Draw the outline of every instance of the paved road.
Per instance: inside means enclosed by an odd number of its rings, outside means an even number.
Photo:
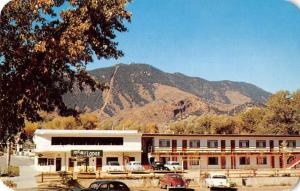
[[[34,169],[34,162],[33,158],[22,156],[12,156],[11,161],[11,165],[14,166],[19,166],[20,168],[20,176],[16,177],[13,177],[10,179],[17,183],[17,190],[34,190],[31,188],[36,188],[37,186],[35,176],[37,173]],[[7,156],[5,155],[0,157],[0,167],[4,167],[7,166]]]

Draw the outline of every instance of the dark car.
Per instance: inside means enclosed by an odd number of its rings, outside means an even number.
[[[166,167],[165,167],[163,162],[156,162],[158,161],[154,162],[151,164],[153,170],[167,170]]]
[[[80,189],[80,191],[130,191],[130,190],[127,185],[122,182],[118,181],[111,181],[105,180],[107,181],[102,180],[104,181],[96,181],[90,184],[89,188],[84,189]],[[79,190],[75,190],[73,191],[77,191]]]
[[[187,184],[187,183],[180,174],[172,173],[168,174],[165,174],[160,180],[160,187],[163,188],[167,189],[172,188],[186,188]]]

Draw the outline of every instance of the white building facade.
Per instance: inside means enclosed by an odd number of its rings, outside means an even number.
[[[52,130],[40,129],[35,132],[34,141],[36,145],[35,154],[35,166],[38,171],[45,172],[66,171],[85,172],[106,171],[106,166],[109,161],[118,161],[121,166],[123,166],[130,161],[141,161],[141,140],[142,134],[141,134],[134,130],[57,130]]]

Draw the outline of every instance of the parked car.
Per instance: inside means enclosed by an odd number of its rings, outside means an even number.
[[[78,189],[73,189],[73,191],[130,191],[129,187],[125,184],[123,182],[117,181],[102,180],[100,181],[96,181],[90,184],[89,188],[82,189],[76,188]]]
[[[167,161],[165,165],[163,166],[168,170],[174,170],[172,171],[182,170],[182,166],[179,162],[175,161]]]
[[[205,183],[207,187],[225,188],[229,188],[230,186],[230,184],[226,176],[222,174],[216,173],[210,173],[206,179],[205,178]]]
[[[187,187],[187,183],[180,174],[172,173],[168,173],[170,174],[166,174],[160,179],[160,183],[159,183],[161,188],[169,189],[170,188],[185,188]]]
[[[111,161],[107,163],[106,169],[108,169],[105,171],[110,172],[123,172],[124,170],[123,166],[120,166],[119,162],[117,161]]]
[[[151,162],[152,169],[155,170],[166,170],[166,169],[163,162],[160,162],[156,161],[152,163]]]
[[[140,162],[136,161],[130,161],[126,166],[126,170],[134,172],[143,171],[144,171],[144,169]]]

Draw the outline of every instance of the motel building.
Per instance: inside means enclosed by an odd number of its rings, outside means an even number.
[[[179,161],[182,165],[184,169],[191,169],[195,168],[208,169],[259,169],[300,168],[300,136],[264,135],[199,135],[191,134],[187,135],[181,134],[143,134],[142,141],[143,153],[142,155],[143,163],[146,164],[146,154],[151,161]]]
[[[38,171],[45,172],[66,171],[73,172],[103,172],[107,171],[107,164],[111,161],[118,161],[123,168],[130,161],[138,161],[142,163],[146,169],[150,168],[150,163],[156,161],[177,161],[181,163],[184,169],[275,169],[300,168],[300,136],[258,135],[214,135],[192,134],[142,134],[134,130],[50,130],[40,129],[35,132],[34,141],[36,148],[34,151],[35,155],[35,166]]]
[[[35,164],[36,170],[43,172],[68,171],[83,172],[87,171],[91,172],[100,171],[107,171],[106,166],[109,161],[118,161],[121,166],[123,166],[130,161],[141,161],[141,140],[142,134],[141,134],[134,130],[125,130],[127,131],[119,130],[52,130],[40,129],[35,131],[34,142],[36,146],[35,153]]]

